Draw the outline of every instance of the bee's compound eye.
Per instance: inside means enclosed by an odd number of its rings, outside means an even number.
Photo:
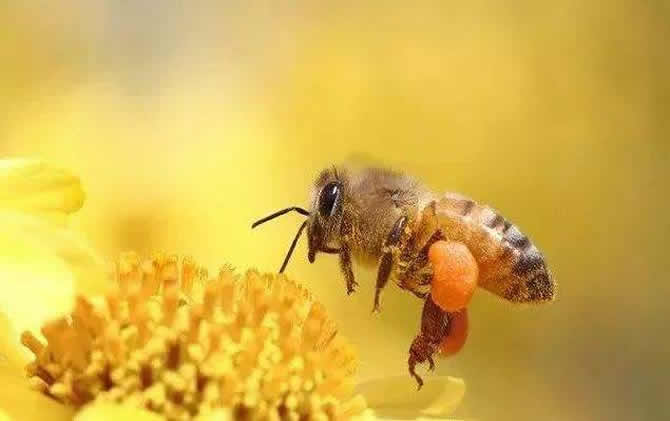
[[[339,200],[340,192],[340,184],[337,182],[330,182],[323,188],[320,194],[318,206],[320,215],[325,218],[332,216],[336,208],[337,204]]]

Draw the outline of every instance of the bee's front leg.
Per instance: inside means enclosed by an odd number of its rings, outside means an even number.
[[[353,293],[358,285],[355,279],[352,268],[351,255],[348,247],[344,246],[339,250],[339,257],[340,267],[343,274],[345,278],[347,290],[347,294],[349,295]]]
[[[408,366],[410,374],[416,379],[419,388],[423,386],[423,381],[419,375],[414,371],[416,365],[427,361],[431,370],[434,369],[434,362],[432,358],[439,346],[443,338],[448,334],[449,328],[449,320],[448,313],[444,311],[428,296],[425,301],[422,315],[420,332],[415,338],[410,347],[409,352]]]
[[[386,285],[392,272],[393,264],[393,254],[391,247],[395,246],[399,243],[408,220],[407,216],[401,216],[396,222],[388,235],[384,245],[385,251],[382,256],[377,275],[376,288],[374,300],[373,312],[380,312],[380,304],[381,292]]]

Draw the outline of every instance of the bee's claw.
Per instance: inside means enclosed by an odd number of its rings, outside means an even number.
[[[429,369],[430,371],[434,371],[435,369],[435,363],[432,357],[429,356],[427,359],[429,363]]]
[[[374,299],[374,303],[372,312],[375,313],[379,313],[381,312],[380,295],[380,290],[378,289],[377,288]]]
[[[347,284],[347,295],[350,295],[356,292],[356,288],[358,287],[358,283],[354,281],[352,282]]]
[[[409,372],[412,377],[416,380],[417,384],[417,390],[421,389],[424,383],[421,377],[416,373],[415,369],[416,363],[415,359],[413,355],[410,355],[409,362],[408,360],[409,368]]]
[[[409,373],[416,381],[416,390],[420,390],[423,386],[423,380],[416,372],[413,365],[410,365],[409,372]]]

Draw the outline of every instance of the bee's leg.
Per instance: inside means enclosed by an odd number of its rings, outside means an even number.
[[[449,324],[448,313],[443,311],[438,305],[434,303],[430,295],[425,301],[421,321],[421,327],[420,332],[415,338],[410,347],[409,352],[408,366],[410,374],[416,379],[420,389],[423,384],[422,379],[415,373],[415,365],[428,361],[431,371],[434,367],[434,363],[432,356],[437,350],[442,340],[448,333]]]
[[[418,385],[418,389],[421,389],[424,383],[422,378],[417,374],[415,370],[416,364],[422,362],[421,357],[422,354],[420,350],[422,347],[419,343],[419,338],[417,337],[413,342],[410,348],[410,355],[408,361],[408,367],[410,375],[415,379]]]
[[[340,250],[339,255],[340,268],[345,278],[347,289],[347,294],[349,295],[353,293],[358,284],[355,280],[352,268],[351,256],[348,248],[343,246]]]
[[[408,220],[407,216],[402,215],[396,222],[387,237],[385,244],[386,251],[383,255],[378,269],[374,301],[373,312],[380,312],[380,300],[381,292],[386,285],[390,277],[393,265],[393,254],[390,248],[397,245],[399,242]]]
[[[393,262],[393,256],[390,251],[383,254],[378,270],[374,301],[373,312],[381,312],[380,303],[380,298],[381,292],[387,283],[391,273]]]

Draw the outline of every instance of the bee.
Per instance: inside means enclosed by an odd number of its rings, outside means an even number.
[[[280,210],[255,222],[252,228],[289,212],[298,212],[308,218],[300,225],[279,271],[284,272],[299,239],[306,228],[308,239],[307,261],[313,263],[318,253],[337,254],[348,295],[358,287],[351,263],[377,268],[376,287],[372,312],[380,312],[382,292],[390,279],[403,289],[424,300],[420,330],[409,348],[408,369],[420,386],[424,383],[414,370],[417,364],[428,362],[431,370],[435,367],[433,357],[441,342],[449,333],[449,324],[453,314],[444,311],[429,298],[433,273],[428,257],[430,246],[437,241],[444,240],[461,242],[469,248],[479,267],[478,286],[506,300],[517,303],[543,303],[554,299],[555,283],[542,254],[526,235],[494,209],[461,195],[452,193],[438,194],[414,177],[385,168],[357,168],[349,166],[334,166],[320,172],[312,185],[310,210],[295,206]]]

